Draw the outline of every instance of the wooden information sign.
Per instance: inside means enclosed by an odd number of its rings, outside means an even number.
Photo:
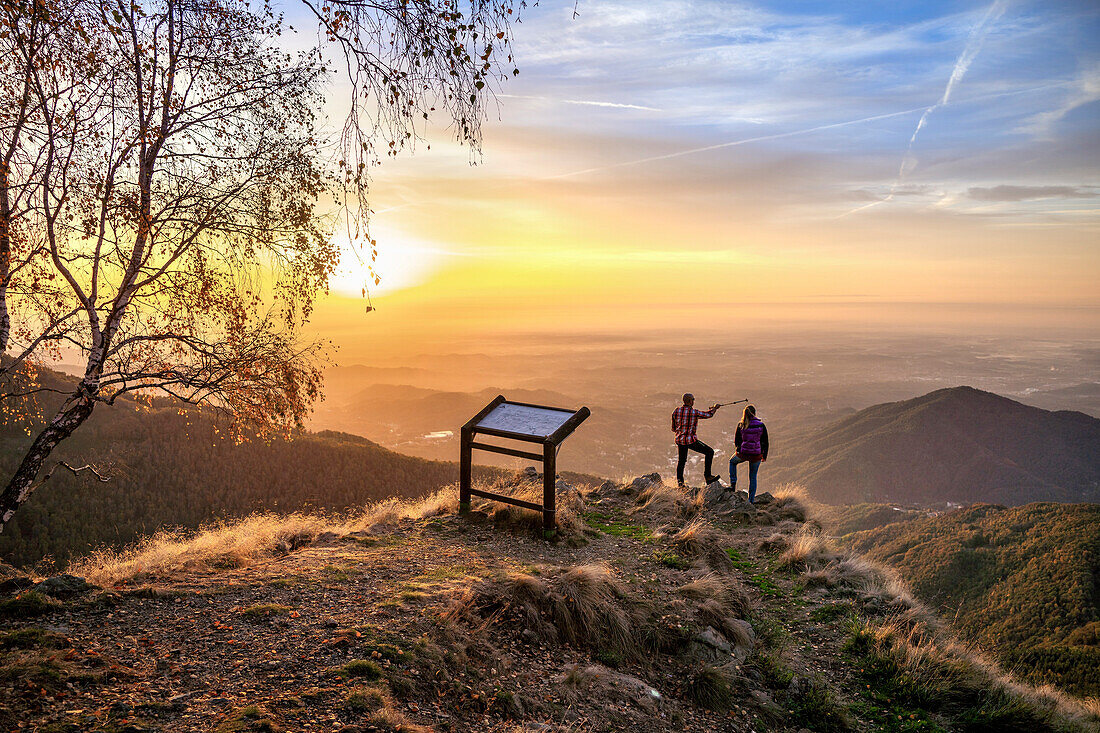
[[[559,445],[591,414],[587,407],[571,410],[510,401],[499,395],[461,428],[460,481],[460,511],[469,511],[472,496],[478,496],[542,512],[544,532],[551,537],[556,530],[556,454]],[[475,449],[543,462],[544,494],[542,505],[472,488],[472,452]],[[478,435],[542,444],[542,452],[536,452],[475,441]]]

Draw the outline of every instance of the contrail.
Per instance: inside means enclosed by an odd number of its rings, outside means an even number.
[[[568,99],[557,99],[545,96],[527,95],[497,94],[496,96],[501,98],[526,99],[555,102],[565,104],[600,107],[611,108],[628,109],[659,112],[664,110],[652,107],[632,104],[590,100]]]
[[[767,141],[808,134],[815,132],[849,126],[922,112],[927,112],[928,107],[916,107],[905,110],[821,125],[787,132],[741,139],[702,147],[688,149],[666,154],[653,156],[547,176],[542,180],[552,180],[565,178],[680,157],[757,142]],[[1015,90],[985,94],[965,99],[962,103],[968,103],[1029,93],[1069,85],[1074,82],[1063,81]]]
[[[978,23],[970,30],[964,50],[957,59],[940,100],[924,110],[910,138],[906,152],[899,166],[898,174],[888,194],[885,198],[855,208],[841,215],[846,216],[891,201],[904,178],[916,165],[916,160],[911,154],[918,135],[934,111],[949,102],[952,93],[963,77],[981,48],[993,22],[1003,14],[1007,4],[1006,0],[995,0]]]

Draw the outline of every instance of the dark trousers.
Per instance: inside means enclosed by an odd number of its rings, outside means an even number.
[[[686,445],[677,445],[678,451],[677,474],[677,481],[679,485],[684,485],[684,470],[687,458],[687,453],[689,450],[703,454],[705,462],[705,479],[709,479],[712,475],[711,471],[714,454],[714,450],[709,446],[697,439],[693,443]]]

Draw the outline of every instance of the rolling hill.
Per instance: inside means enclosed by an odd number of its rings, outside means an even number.
[[[968,641],[977,642],[1009,668],[1035,683],[1052,683],[1076,695],[1100,695],[1100,504],[1035,503],[1013,508],[984,504],[915,520],[899,522],[844,536],[845,543],[862,554],[897,568],[920,598],[936,607]]]
[[[938,390],[915,399],[876,405],[814,431],[782,438],[772,480],[802,483],[817,500],[827,503],[895,502],[934,505],[988,502],[1016,506],[1034,501],[1093,502],[1100,500],[1100,419],[1072,411],[1050,412],[967,386]]]
[[[849,731],[1091,733],[1100,721],[1100,707],[1016,682],[967,651],[945,625],[878,566],[833,545],[805,526],[806,512],[795,496],[779,494],[754,506],[716,490],[694,497],[649,476],[583,491],[563,485],[559,536],[544,540],[536,514],[479,504],[462,516],[452,493],[370,509],[340,520],[303,513],[233,522],[183,539],[157,538],[125,552],[89,558],[69,576],[6,578],[7,587],[35,589],[0,595],[0,729],[257,733],[274,731],[544,733],[638,731],[658,733],[841,732]],[[539,489],[520,475],[510,486],[521,497]]]

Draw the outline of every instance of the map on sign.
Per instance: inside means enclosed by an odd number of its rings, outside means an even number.
[[[572,411],[505,403],[499,405],[477,423],[476,428],[499,430],[536,437],[548,437],[553,433],[576,413]]]

